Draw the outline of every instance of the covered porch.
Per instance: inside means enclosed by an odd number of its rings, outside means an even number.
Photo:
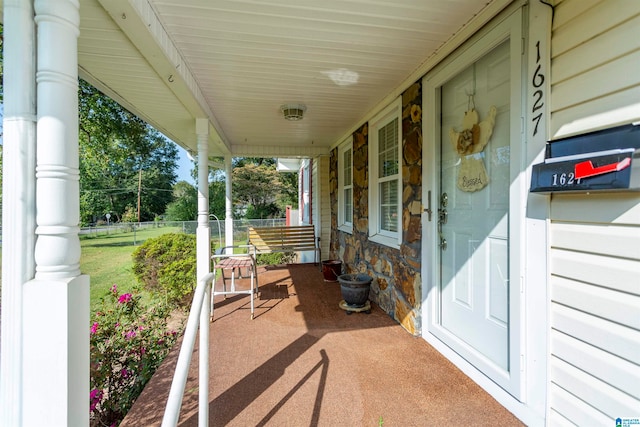
[[[261,296],[254,321],[250,320],[247,297],[218,302],[211,332],[210,360],[209,419],[213,424],[278,424],[367,425],[382,421],[389,425],[420,425],[443,422],[510,425],[519,422],[483,388],[533,419],[544,412],[543,380],[536,380],[546,353],[544,334],[501,343],[514,361],[502,377],[515,377],[513,394],[473,367],[471,380],[441,354],[445,352],[460,365],[468,363],[444,345],[438,351],[416,336],[424,335],[433,270],[425,247],[435,251],[436,214],[432,217],[432,188],[423,183],[423,162],[432,153],[423,149],[423,76],[479,37],[488,23],[500,31],[509,23],[508,39],[517,64],[525,46],[520,34],[527,21],[519,15],[529,2],[506,0],[413,1],[241,2],[222,0],[0,0],[5,34],[5,100],[2,370],[0,385],[0,425],[41,425],[43,418],[55,425],[88,425],[89,396],[89,277],[80,271],[78,229],[78,161],[77,78],[83,78],[198,157],[197,281],[210,275],[208,168],[214,163],[230,177],[232,157],[270,157],[304,159],[309,203],[307,221],[321,238],[322,254],[342,260],[348,272],[361,271],[376,276],[373,313],[348,316],[338,308],[338,284],[325,284],[316,267],[293,267],[261,273]],[[170,358],[129,416],[128,425],[159,424],[175,367]],[[190,375],[181,415],[184,425],[197,424],[197,378]],[[226,179],[226,245],[233,243],[231,180]],[[538,15],[543,23],[534,27],[546,35],[547,4],[533,1],[531,21]],[[519,372],[525,372],[532,393],[526,407],[519,399],[525,388]],[[376,139],[383,129],[389,130],[388,151]],[[526,345],[535,350],[527,359],[520,352]],[[545,290],[540,287],[528,292],[537,296],[541,301]],[[520,322],[507,330],[520,332]],[[386,175],[372,179],[383,168]]]
[[[374,303],[371,314],[357,313],[348,316],[338,305],[341,298],[339,282],[324,282],[322,273],[312,264],[259,267],[260,295],[256,301],[255,320],[250,320],[249,299],[246,295],[224,299],[217,297],[214,312],[215,318],[209,329],[210,339],[209,425],[358,425],[413,426],[436,425],[521,425],[520,421],[426,342],[409,334]],[[160,425],[177,359],[177,347],[156,373],[121,425],[125,427]],[[198,355],[194,354],[181,412],[179,426],[196,426],[198,418]]]

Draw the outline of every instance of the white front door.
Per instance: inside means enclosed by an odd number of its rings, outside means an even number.
[[[464,52],[446,63],[425,78],[424,94],[426,111],[430,118],[424,123],[427,146],[424,164],[431,168],[425,175],[425,198],[431,206],[432,220],[426,223],[427,230],[423,238],[429,300],[423,312],[427,322],[428,332],[505,390],[517,397],[520,392],[520,323],[518,267],[521,255],[517,248],[517,217],[520,194],[517,183],[520,166],[521,141],[520,132],[520,40],[505,30],[490,32]]]
[[[509,46],[507,41],[502,44],[444,84],[441,89],[440,188],[438,195],[440,213],[440,279],[438,284],[440,292],[440,322],[443,327],[504,370],[508,370],[509,292],[509,196],[510,148]],[[484,133],[493,132],[483,150],[473,154],[466,154],[461,144],[453,145],[461,136],[463,116],[474,107],[479,116],[478,128]],[[480,135],[476,145],[487,135]],[[496,111],[495,117],[490,112],[494,107]]]

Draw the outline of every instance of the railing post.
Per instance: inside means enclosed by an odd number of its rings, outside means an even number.
[[[209,423],[209,333],[210,309],[210,286],[207,284],[205,288],[202,307],[200,311],[199,367],[199,390],[198,427],[208,427]]]
[[[197,238],[197,277],[205,277],[210,273],[211,253],[211,245],[209,221],[209,187],[208,178],[209,174],[208,155],[208,136],[209,120],[204,118],[197,118],[196,123],[196,133],[198,141],[198,213],[196,234]],[[208,364],[209,330],[209,293],[207,284],[204,291],[204,298],[200,312],[199,389],[199,427],[208,426],[208,384],[209,368]]]
[[[234,243],[234,231],[233,227],[234,225],[232,203],[232,158],[230,154],[225,157],[225,176],[226,180],[225,185],[225,246],[232,246]]]
[[[200,365],[199,386],[199,426],[208,426],[208,386],[209,375],[208,371],[209,315],[209,287],[215,277],[215,273],[209,273],[199,280],[194,295],[184,335],[177,362],[162,422],[162,427],[175,427],[179,419],[180,411],[197,332],[200,326],[200,348],[199,361]]]

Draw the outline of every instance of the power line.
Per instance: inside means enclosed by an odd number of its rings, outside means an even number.
[[[129,188],[108,188],[104,189],[82,189],[79,191],[84,192],[91,192],[89,191],[98,192],[117,191],[131,192],[136,190],[134,190]]]
[[[123,193],[117,193],[120,194],[132,192],[136,192],[136,189],[130,188],[107,188],[105,189],[82,189],[79,191],[84,192],[100,192],[119,191]],[[167,192],[173,192],[173,189],[165,189],[161,188],[145,187],[143,185],[142,190],[162,191]]]

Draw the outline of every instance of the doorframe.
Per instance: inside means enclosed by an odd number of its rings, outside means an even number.
[[[511,144],[509,228],[509,266],[510,274],[509,311],[509,371],[492,379],[484,374],[484,370],[500,371],[488,361],[476,360],[475,366],[465,359],[475,352],[471,349],[454,351],[439,338],[446,335],[454,339],[439,323],[439,253],[436,215],[432,215],[432,220],[423,221],[423,286],[427,294],[422,308],[423,338],[444,354],[477,382],[482,382],[512,396],[519,401],[523,400],[525,387],[524,362],[524,298],[515,279],[524,277],[524,248],[523,224],[525,216],[526,185],[523,173],[526,169],[524,155],[525,143],[520,124],[524,115],[523,77],[526,71],[523,62],[523,47],[524,31],[522,9],[518,9],[498,22],[491,24],[480,32],[423,78],[423,103],[426,114],[423,130],[425,141],[423,152],[423,198],[435,213],[440,185],[439,169],[440,149],[440,89],[442,85],[502,43],[509,40],[510,60],[511,69],[510,74],[510,139],[521,143]]]
[[[536,105],[536,92],[540,89],[550,95],[550,56],[552,17],[552,9],[547,3],[539,2],[514,2],[432,69],[423,79],[423,110],[425,115],[423,125],[423,194],[422,285],[422,337],[506,408],[529,426],[545,426],[548,412],[549,304],[549,271],[548,267],[549,245],[550,200],[548,196],[527,193],[533,164],[539,163],[544,159],[545,145],[549,137],[549,97],[545,97],[542,110],[537,110],[535,114],[542,113],[538,129],[534,130],[535,118],[531,112]],[[520,397],[516,398],[495,383],[430,332],[429,323],[433,313],[435,276],[433,266],[438,259],[430,247],[437,237],[435,215],[429,220],[427,209],[435,207],[436,172],[435,161],[437,152],[433,142],[440,131],[427,120],[434,105],[427,104],[428,92],[425,80],[446,64],[465,54],[470,47],[504,22],[515,18],[511,25],[521,25],[518,32],[522,38],[522,103],[521,132],[525,142],[523,150],[524,163],[520,172],[526,182],[521,201],[522,216],[518,218],[520,228],[522,257],[526,259],[522,265],[520,281],[520,348],[522,356]],[[539,71],[547,75],[544,84],[540,87]]]

